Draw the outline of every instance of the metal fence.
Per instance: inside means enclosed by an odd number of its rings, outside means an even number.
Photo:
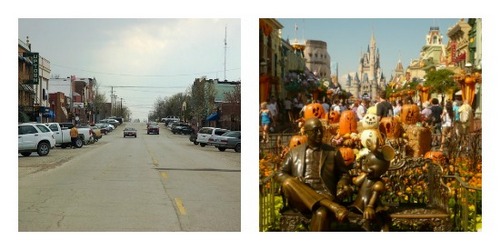
[[[446,175],[443,177],[444,181],[455,180],[455,185],[450,187],[454,191],[451,198],[448,203],[453,223],[452,227],[452,231],[469,232],[481,231],[482,221],[482,189],[480,188],[471,186],[462,179],[457,173],[453,175]],[[272,174],[260,179],[259,186],[260,191],[259,212],[259,223],[260,231],[276,231],[280,230],[280,217],[279,210],[282,203],[282,199],[279,193],[279,185],[273,180],[274,172]],[[449,152],[458,155],[467,155],[471,161],[471,168],[481,161],[481,144],[482,136],[481,129],[468,135],[463,146],[466,145],[466,150],[459,150],[462,152]],[[270,154],[275,154],[279,155],[282,152],[284,145],[288,145],[291,137],[297,133],[282,133],[278,134],[271,134],[269,143],[260,145],[260,151],[261,155]],[[276,170],[280,167],[277,165],[270,168]]]

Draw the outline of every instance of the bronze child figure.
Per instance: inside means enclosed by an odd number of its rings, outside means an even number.
[[[385,145],[369,152],[361,161],[362,165],[361,168],[362,172],[357,177],[353,179],[353,184],[359,187],[358,193],[355,200],[351,206],[357,212],[362,214],[362,228],[367,231],[372,231],[374,223],[379,226],[381,231],[389,231],[389,223],[390,219],[386,213],[388,207],[384,206],[380,200],[380,196],[385,190],[385,181],[380,177],[389,170],[390,162],[394,155],[394,150],[389,146]]]

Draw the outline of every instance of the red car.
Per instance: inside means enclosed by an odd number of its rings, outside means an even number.
[[[155,124],[150,124],[147,128],[147,134],[159,134],[159,126]]]

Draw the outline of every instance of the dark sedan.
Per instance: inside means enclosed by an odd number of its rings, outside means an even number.
[[[123,136],[125,137],[130,136],[137,137],[137,130],[134,128],[127,128],[129,127],[126,128],[122,131],[124,132]]]
[[[172,133],[175,134],[182,134],[186,135],[190,134],[194,132],[193,128],[188,124],[178,124],[174,126],[173,126],[171,130]]]
[[[150,124],[147,128],[147,134],[159,134],[159,125],[155,124]]]

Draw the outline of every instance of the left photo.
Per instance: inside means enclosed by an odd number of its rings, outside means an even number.
[[[241,232],[241,19],[206,19],[184,18],[180,19],[74,18],[18,18],[18,232]]]

